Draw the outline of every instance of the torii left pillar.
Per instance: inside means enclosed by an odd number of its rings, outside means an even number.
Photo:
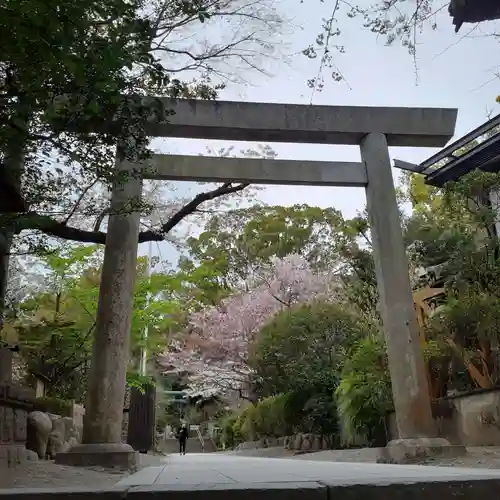
[[[118,152],[117,159],[117,178],[112,193],[111,206],[101,278],[91,368],[89,376],[82,444],[75,446],[66,453],[61,453],[56,456],[56,463],[84,466],[92,465],[130,469],[136,467],[137,455],[129,444],[121,443],[123,413],[127,366],[129,361],[129,340],[132,316],[133,291],[136,274],[137,251],[140,222],[140,214],[137,210],[137,202],[141,199],[142,179],[134,170],[134,164],[127,161]]]

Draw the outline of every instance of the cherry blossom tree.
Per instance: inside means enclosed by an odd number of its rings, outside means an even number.
[[[240,395],[251,372],[247,364],[248,352],[254,336],[266,322],[283,309],[301,303],[307,303],[316,299],[331,300],[338,296],[339,283],[332,274],[313,271],[306,260],[296,255],[291,255],[282,259],[274,259],[270,267],[255,272],[250,283],[246,283],[244,289],[226,298],[217,306],[207,308],[191,316],[187,331],[173,342],[159,363],[168,371],[185,371],[191,374],[191,382],[197,389],[218,387],[222,390],[240,390]]]

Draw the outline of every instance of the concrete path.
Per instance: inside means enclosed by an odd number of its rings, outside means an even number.
[[[19,488],[0,490],[0,500],[79,500],[91,498],[95,500],[157,500],[165,498],[172,500],[275,500],[473,500],[500,498],[500,470],[493,470],[357,463],[325,462],[271,458],[242,457],[237,455],[199,454],[182,456],[176,455],[154,459],[162,461],[123,479],[113,486],[99,486],[92,478],[84,489],[76,483],[62,489],[56,487],[33,489]]]
[[[116,486],[177,486],[198,488],[203,485],[217,485],[233,487],[239,484],[284,483],[300,483],[317,482],[330,486],[379,485],[388,485],[427,482],[475,481],[483,479],[496,479],[500,488],[500,471],[483,469],[449,468],[412,465],[397,465],[358,463],[324,462],[270,458],[261,458],[216,454],[193,454],[183,456],[173,455],[165,458],[166,464],[148,467],[118,482]]]

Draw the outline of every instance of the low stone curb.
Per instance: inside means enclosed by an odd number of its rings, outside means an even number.
[[[237,495],[238,500],[300,500],[388,500],[458,500],[476,500],[481,497],[500,495],[500,479],[477,479],[479,480],[455,481],[409,482],[401,484],[374,483],[357,485],[327,484],[315,481],[306,482],[266,483],[204,484],[194,485],[172,485],[115,487],[107,489],[20,489],[0,490],[0,500],[154,500],[167,499],[172,500],[234,500]]]

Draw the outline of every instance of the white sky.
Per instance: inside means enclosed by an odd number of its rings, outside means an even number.
[[[486,22],[478,26],[464,25],[456,35],[446,8],[437,15],[438,30],[428,30],[420,36],[417,52],[418,82],[415,72],[414,61],[405,48],[396,44],[390,47],[384,45],[385,40],[360,27],[360,21],[342,17],[339,26],[344,32],[336,42],[345,45],[346,54],[336,57],[336,62],[347,82],[336,83],[328,78],[328,68],[325,72],[326,89],[314,95],[313,104],[338,105],[436,107],[459,108],[456,138],[485,122],[488,112],[500,113],[500,106],[494,102],[500,91],[500,80],[495,77],[496,67],[494,54],[498,54],[499,45],[493,38],[485,35],[500,25]],[[268,102],[309,104],[312,94],[305,81],[317,74],[319,61],[308,59],[299,53],[316,37],[322,17],[327,17],[332,7],[330,0],[323,3],[318,0],[281,0],[281,9],[286,3],[286,13],[298,25],[283,41],[290,45],[285,49],[289,53],[297,53],[288,64],[273,63],[273,76],[269,77],[253,72],[244,76],[253,84],[230,84],[220,95],[220,99]],[[343,212],[346,217],[353,216],[365,206],[364,190],[353,188],[337,188],[270,186],[264,189],[260,195],[261,200],[269,204],[288,205],[303,203],[323,207],[333,206]],[[275,144],[274,148],[280,158],[319,160],[359,160],[358,147],[309,145]],[[204,152],[206,146],[216,147],[232,145],[221,141],[176,140],[157,144],[161,150],[179,154],[195,154]],[[404,148],[393,148],[390,156],[418,163],[437,151],[432,149]],[[174,258],[172,250],[163,243],[156,253],[169,260]],[[141,245],[140,253],[147,253],[147,245]],[[190,189],[179,182],[179,190]]]

